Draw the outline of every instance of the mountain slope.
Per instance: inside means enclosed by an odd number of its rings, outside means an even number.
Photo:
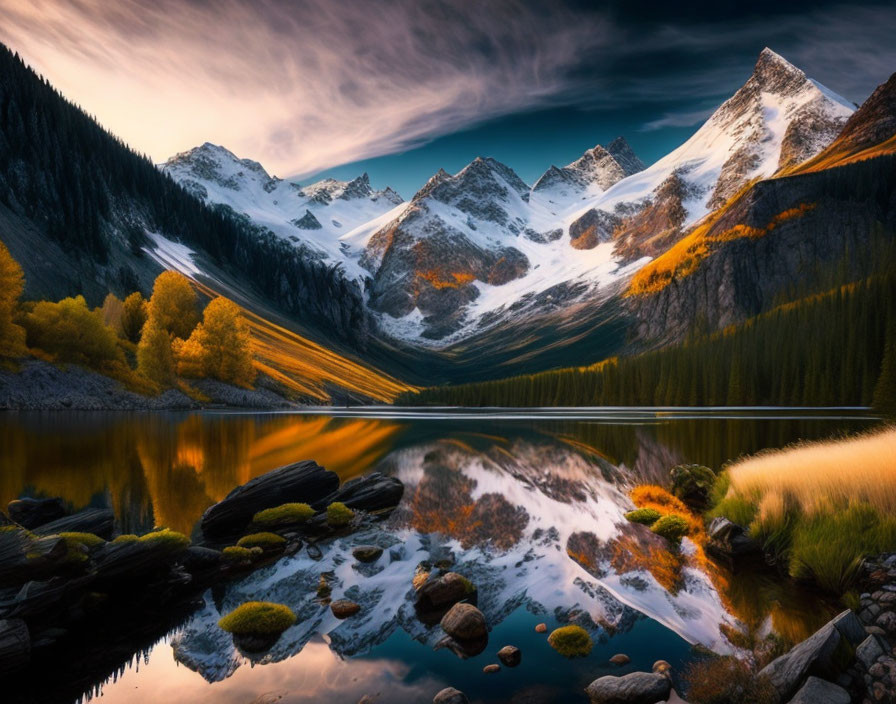
[[[731,98],[721,105],[690,139],[647,169],[617,184],[596,200],[591,206],[631,217],[617,234],[622,254],[630,258],[658,253],[649,241],[663,230],[674,237],[686,227],[722,205],[748,182],[773,175],[777,171],[814,156],[834,139],[855,108],[850,103],[811,79],[783,58],[766,48],[760,55],[749,79]]]
[[[359,286],[347,280],[336,268],[304,256],[302,252],[249,222],[240,222],[221,210],[208,207],[100,127],[90,117],[62,97],[7,48],[0,46],[0,201],[0,236],[26,272],[27,298],[57,298],[84,293],[92,305],[98,305],[109,290],[121,297],[137,289],[148,295],[154,278],[163,268],[158,252],[169,255],[168,265],[175,264],[184,251],[194,252],[207,276],[203,281],[217,292],[240,291],[249,299],[289,317],[291,327],[302,330],[301,338],[366,373],[371,384],[383,383],[384,394],[369,397],[392,397],[397,381],[352,358],[352,350],[364,345],[373,325]],[[300,379],[309,370],[295,369],[297,384],[320,384],[318,378]],[[327,389],[339,389],[338,373]],[[305,358],[311,368],[314,356]]]
[[[634,275],[627,293],[643,339],[666,342],[683,338],[699,319],[710,330],[717,330],[771,308],[780,297],[797,288],[805,295],[831,283],[843,284],[866,276],[893,247],[896,230],[896,156],[886,147],[896,139],[896,81],[890,78],[851,119],[842,139],[831,145],[811,167],[751,185],[691,230],[685,237]],[[849,158],[851,144],[859,149],[858,154],[879,155],[858,160]]]
[[[379,191],[373,190],[366,173],[351,181],[345,182],[328,179],[303,187],[296,183],[270,176],[258,162],[238,158],[223,147],[207,143],[172,157],[160,167],[191,193],[207,203],[224,205],[274,234],[307,250],[310,255],[333,262],[344,262],[338,237],[402,204],[402,198],[390,188]]]

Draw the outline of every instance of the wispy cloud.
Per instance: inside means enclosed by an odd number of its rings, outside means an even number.
[[[341,163],[405,149],[423,140],[503,114],[567,99],[582,79],[572,72],[586,53],[611,38],[605,23],[592,13],[585,23],[560,6],[544,7],[518,0],[478,3],[407,0],[361,1],[302,0],[297,2],[219,0],[206,2],[159,0],[0,0],[0,36],[115,132],[157,160],[207,140],[222,143],[241,155],[253,157],[279,173],[308,173]]]
[[[652,131],[669,127],[689,127],[702,123],[714,112],[715,108],[701,110],[678,112],[668,112],[659,118],[645,123],[640,131]]]

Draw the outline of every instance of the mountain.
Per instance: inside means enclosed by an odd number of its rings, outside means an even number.
[[[848,121],[840,137],[817,156],[796,169],[786,169],[776,177],[754,183],[687,232],[685,236],[635,274],[625,294],[639,322],[637,331],[642,339],[667,342],[683,339],[698,322],[707,330],[717,330],[770,309],[783,300],[802,297],[863,278],[896,260],[896,75],[879,88]]]
[[[544,193],[549,200],[563,201],[581,197],[588,191],[600,193],[624,178],[643,170],[645,166],[637,156],[623,137],[618,137],[605,148],[600,145],[594,147],[577,160],[561,168],[552,165],[536,182],[533,187],[533,192]]]
[[[83,294],[92,306],[100,305],[109,291],[121,297],[138,289],[148,296],[154,279],[165,267],[177,267],[199,282],[207,295],[225,294],[277,321],[277,325],[255,321],[270,341],[271,371],[300,380],[303,393],[318,398],[342,397],[337,390],[347,388],[353,398],[391,398],[396,389],[380,395],[375,388],[391,388],[395,381],[353,356],[368,342],[374,323],[357,283],[349,281],[336,267],[307,256],[299,249],[248,220],[236,218],[223,209],[209,207],[101,127],[83,111],[69,102],[4,46],[0,47],[0,237],[25,271],[27,299],[58,298]],[[287,361],[300,351],[302,364]],[[259,168],[250,169],[260,179]]]
[[[305,186],[271,176],[258,162],[239,158],[223,147],[207,143],[173,157],[159,167],[192,194],[207,203],[225,206],[285,240],[306,248],[310,255],[333,262],[343,262],[339,240],[340,236],[402,204],[402,198],[390,188],[374,191],[366,173],[350,181],[340,181],[330,178]]]
[[[687,227],[722,205],[749,182],[768,177],[780,170],[801,162],[815,155],[831,143],[854,110],[853,105],[815,81],[767,47],[762,51],[748,80],[734,95],[719,107],[690,139],[648,168],[618,183],[593,201],[590,206],[622,216],[626,221],[616,234],[620,255],[630,260],[646,255],[655,256]]]

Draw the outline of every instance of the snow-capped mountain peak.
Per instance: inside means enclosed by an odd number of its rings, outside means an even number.
[[[349,181],[326,178],[306,186],[272,176],[256,161],[239,158],[224,147],[206,143],[200,146],[172,157],[160,167],[193,194],[208,203],[228,207],[241,216],[247,217],[255,224],[307,250],[311,255],[345,264],[340,237],[396,208],[404,201],[393,189],[374,190],[366,172]],[[351,274],[360,275],[360,268],[347,263]]]
[[[562,168],[552,165],[535,183],[533,191],[545,194],[553,202],[580,197],[587,192],[593,194],[602,192],[624,178],[644,169],[644,165],[623,137],[618,137],[606,147],[597,145],[584,153],[582,157]]]

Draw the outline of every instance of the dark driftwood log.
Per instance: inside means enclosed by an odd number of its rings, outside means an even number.
[[[40,535],[50,535],[65,532],[82,532],[91,533],[107,540],[111,539],[114,531],[114,514],[112,510],[106,509],[86,509],[75,514],[52,521],[36,528],[34,532]]]
[[[52,498],[42,499],[24,498],[11,501],[8,505],[8,513],[13,520],[27,529],[32,529],[65,516],[67,512],[64,504],[61,498]]]
[[[27,626],[23,620],[19,619],[0,620],[0,676],[12,673],[25,667],[30,659],[30,636]]]
[[[285,466],[262,475],[231,491],[225,499],[206,510],[201,520],[202,531],[206,536],[213,537],[231,535],[243,530],[257,512],[286,503],[299,502],[314,504],[337,489],[339,482],[338,476],[309,460]]]
[[[379,472],[374,472],[347,482],[335,492],[327,496],[316,506],[322,508],[334,502],[341,502],[351,509],[372,512],[395,507],[400,503],[404,490],[403,484],[398,478],[386,476]]]

